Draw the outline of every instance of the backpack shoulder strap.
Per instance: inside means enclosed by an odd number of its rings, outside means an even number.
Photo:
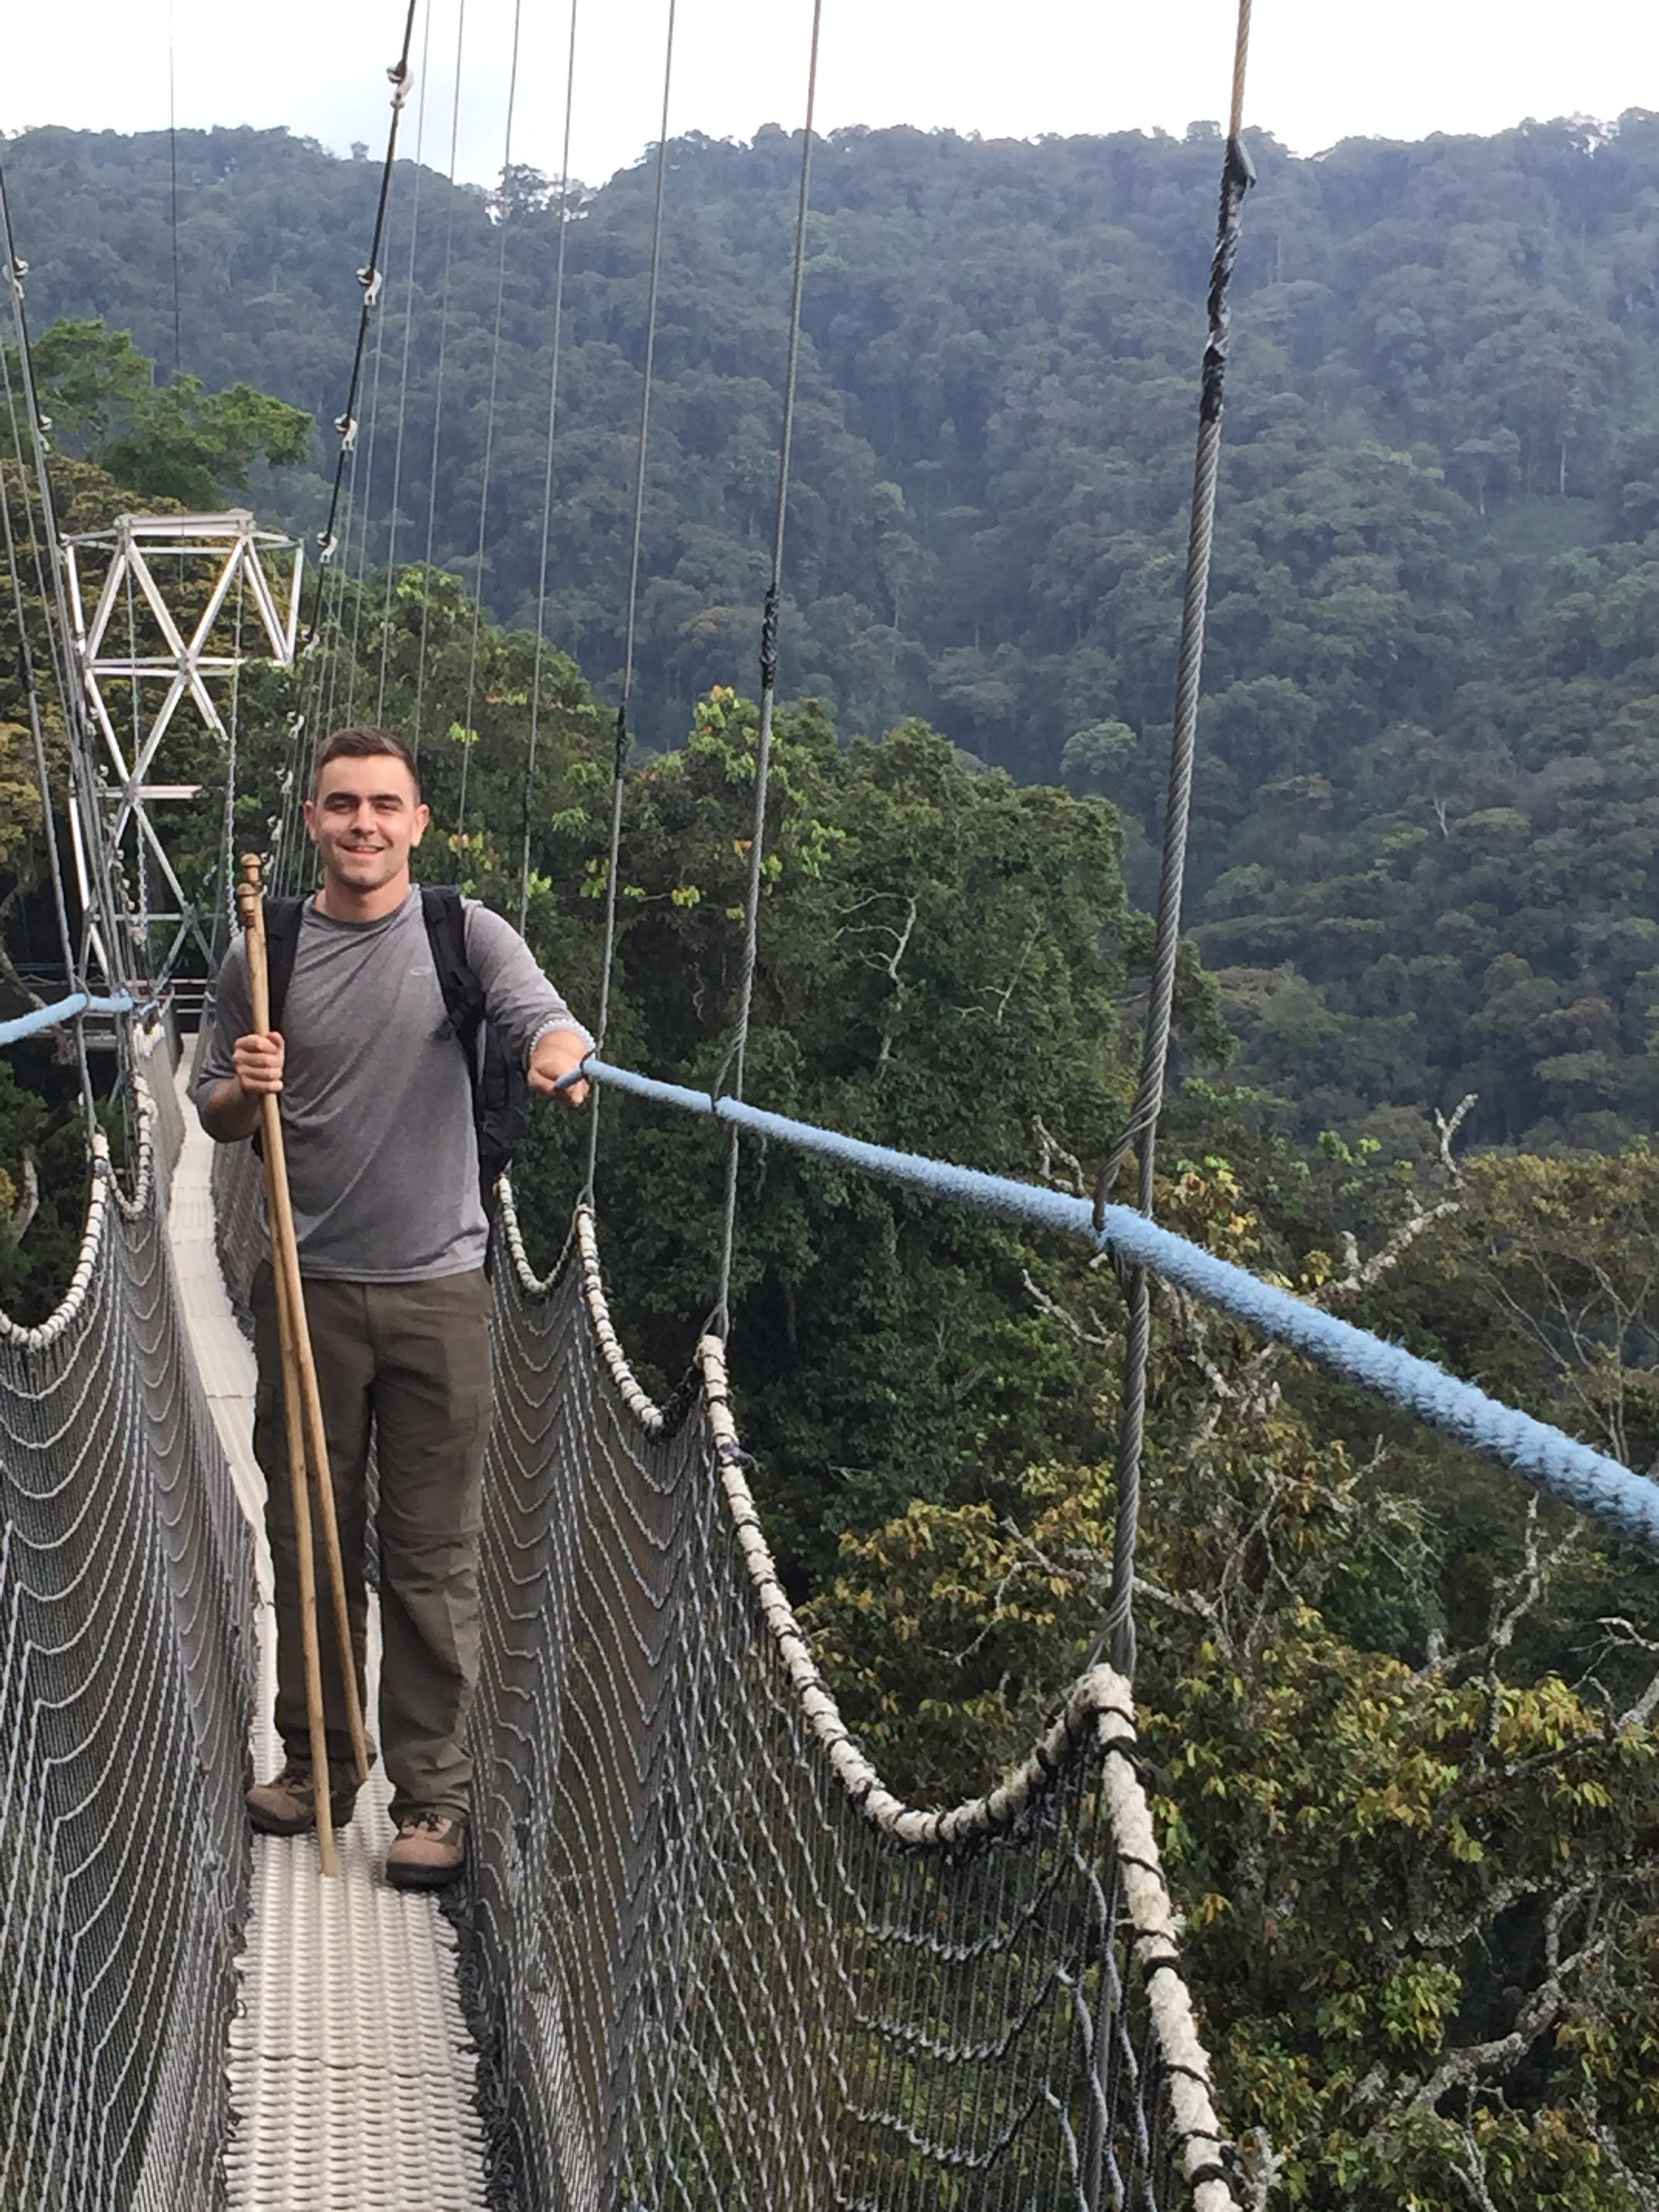
[[[283,1007],[295,966],[306,896],[291,896],[265,900],[264,915],[271,1028],[280,1033]]]
[[[459,890],[453,885],[422,886],[421,896],[423,918],[449,1024],[464,1047],[471,1051],[485,1012],[483,988],[466,957],[465,913]]]

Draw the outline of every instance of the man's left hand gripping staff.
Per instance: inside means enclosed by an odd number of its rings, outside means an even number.
[[[528,1070],[528,1081],[532,1091],[545,1095],[556,1095],[569,1107],[580,1107],[586,1101],[591,1086],[586,1079],[575,1075],[592,1048],[581,1033],[572,1030],[554,1030],[544,1035],[534,1047]]]

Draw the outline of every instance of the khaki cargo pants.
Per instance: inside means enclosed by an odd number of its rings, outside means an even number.
[[[464,1732],[477,1681],[479,1648],[478,1549],[483,1460],[490,1409],[489,1288],[481,1270],[425,1281],[381,1285],[310,1279],[303,1285],[332,1471],[360,1693],[363,1694],[367,1605],[364,1578],[368,1470],[372,1442],[378,1476],[377,1525],[382,1639],[380,1728],[395,1820],[432,1808],[465,1816],[473,1769]],[[310,1765],[297,1568],[273,1279],[267,1265],[257,1273],[252,1295],[258,1378],[253,1445],[268,1486],[267,1525],[275,1567],[278,1661],[276,1723],[290,1759]],[[349,1772],[350,1743],[320,1530],[314,1530],[325,1708],[331,1769]]]

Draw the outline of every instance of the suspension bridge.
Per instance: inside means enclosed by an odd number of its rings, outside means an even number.
[[[1204,367],[1168,833],[1151,1012],[1135,1106],[1091,1202],[766,1113],[745,1099],[812,148],[816,14],[797,210],[775,530],[763,618],[755,811],[737,1020],[706,1091],[654,1081],[602,1056],[614,947],[672,64],[671,6],[623,673],[616,723],[601,1048],[586,1071],[605,1089],[726,1125],[725,1241],[713,1315],[665,1403],[641,1387],[611,1322],[589,1179],[563,1257],[535,1275],[503,1184],[494,1270],[495,1403],[482,1561],[485,1651],[472,1729],[480,1782],[467,1886],[451,1918],[377,1877],[386,1797],[376,1773],[325,1881],[313,1840],[246,1832],[242,1792],[276,1762],[262,1477],[252,1459],[252,1358],[241,1322],[262,1234],[258,1177],[243,1146],[212,1146],[186,1112],[190,981],[223,949],[236,799],[239,672],[254,653],[301,664],[338,616],[400,119],[412,81],[413,4],[392,78],[392,118],[327,523],[308,605],[303,549],[243,515],[136,518],[71,538],[58,528],[44,417],[32,384],[25,270],[0,185],[15,345],[1,362],[13,452],[27,461],[28,514],[0,507],[42,797],[64,824],[51,842],[62,994],[0,1029],[1,1043],[51,1030],[71,1041],[86,1099],[91,1190],[73,1281],[33,1327],[0,1317],[0,2208],[1237,2208],[1243,2201],[1136,1757],[1132,1596],[1151,1280],[1154,1276],[1236,1316],[1649,1548],[1659,1547],[1659,1486],[1413,1358],[1158,1228],[1152,1219],[1228,337],[1225,303],[1249,181],[1241,130],[1248,7],[1242,13]],[[1053,1725],[981,1795],[948,1808],[902,1802],[860,1749],[778,1579],[732,1409],[727,1366],[738,1149],[746,1137],[1068,1237],[1118,1265],[1130,1316],[1109,1660],[1055,1689]],[[188,894],[162,827],[168,730],[193,710],[225,762],[216,910]],[[297,811],[307,750],[337,705],[315,653],[272,842],[278,880],[301,881]],[[94,1071],[103,1048],[125,1141],[102,1134]],[[48,710],[70,738],[66,788],[49,776]],[[1133,1152],[1139,1203],[1111,1202],[1118,1168]]]

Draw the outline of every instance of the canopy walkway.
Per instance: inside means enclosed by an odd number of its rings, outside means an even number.
[[[762,627],[761,686],[738,1019],[710,1091],[654,1082],[596,1058],[599,1083],[727,1125],[724,1252],[712,1331],[669,1402],[653,1404],[631,1372],[606,1309],[589,1152],[587,1194],[546,1280],[531,1271],[505,1189],[495,1247],[495,1406],[482,1558],[484,1651],[471,1732],[479,1783],[465,1887],[447,1915],[378,1878],[388,1793],[377,1774],[343,1837],[338,1881],[325,1882],[313,1842],[259,1839],[246,1828],[243,1790],[276,1765],[262,1482],[250,1449],[252,1359],[237,1321],[260,1244],[257,1180],[246,1146],[214,1150],[181,1109],[169,1015],[182,957],[220,931],[182,890],[148,799],[184,788],[145,781],[185,690],[228,757],[219,890],[225,893],[235,799],[242,591],[252,592],[278,661],[296,653],[302,565],[248,516],[169,518],[163,538],[180,569],[211,555],[219,580],[188,616],[153,583],[142,521],[71,544],[58,529],[16,252],[0,176],[0,227],[16,347],[0,349],[14,452],[28,454],[38,508],[16,533],[0,474],[0,519],[43,798],[51,799],[18,544],[32,540],[40,610],[68,740],[73,901],[55,837],[48,839],[65,995],[0,1028],[0,1044],[73,1022],[89,1130],[99,1127],[85,1046],[89,1022],[116,1049],[126,1158],[91,1139],[91,1197],[72,1283],[36,1328],[0,1318],[0,2212],[1236,2212],[1235,2165],[1181,1969],[1176,1917],[1136,1763],[1131,1612],[1151,1280],[1161,1276],[1651,1548],[1659,1547],[1659,1484],[1160,1229],[1152,1222],[1155,1146],[1169,1049],[1229,319],[1228,283],[1251,171],[1240,135],[1249,0],[1243,0],[1210,296],[1163,876],[1141,1072],[1093,1201],[809,1127],[743,1100],[764,843],[810,174],[817,8],[796,226],[775,528]],[[732,1418],[724,1342],[744,1133],[1078,1239],[1120,1266],[1128,1308],[1108,1665],[1056,1690],[1056,1716],[1012,1774],[986,1776],[984,1795],[947,1809],[907,1806],[882,1784],[843,1720],[778,1580]],[[399,118],[411,82],[411,0],[308,637],[326,630],[356,537],[358,583],[368,571],[367,514],[353,518],[365,379]],[[665,64],[598,1027],[603,1047],[613,961],[665,179],[672,8]],[[325,651],[312,656],[289,742],[273,872],[301,889],[306,755],[334,704]],[[557,399],[556,307],[520,911],[529,878]],[[100,658],[99,641],[123,590],[131,633],[125,658]],[[108,564],[89,625],[75,548]],[[1108,1203],[1132,1152],[1135,1209]],[[203,675],[231,678],[227,723]],[[102,679],[131,685],[129,728]],[[259,564],[293,557],[281,592]]]
[[[249,1842],[239,1800],[251,1756],[270,1765],[268,1669],[246,1354],[231,1308],[253,1252],[254,1188],[241,1151],[220,1153],[210,1204],[206,1139],[185,1128],[157,1031],[143,1048],[144,1145],[130,1191],[101,1155],[75,1285],[47,1324],[0,1335],[6,1896],[0,2203],[9,2206],[333,2208],[514,2202],[533,2208],[1127,2205],[1233,2203],[1135,1757],[1129,1687],[1104,1667],[1084,1677],[1026,1764],[979,1799],[941,1814],[908,1808],[888,1792],[847,1732],[774,1574],[732,1420],[719,1344],[702,1341],[696,1392],[659,1409],[633,1379],[608,1321],[589,1215],[550,1282],[531,1276],[508,1206],[496,1275],[498,1389],[484,1555],[487,1646],[476,1732],[483,1781],[465,1926],[471,2030],[456,1993],[457,1937],[429,1901],[394,1895],[374,1879],[384,1789],[366,1791],[344,1844],[340,1881],[321,1881],[312,1840]]]

